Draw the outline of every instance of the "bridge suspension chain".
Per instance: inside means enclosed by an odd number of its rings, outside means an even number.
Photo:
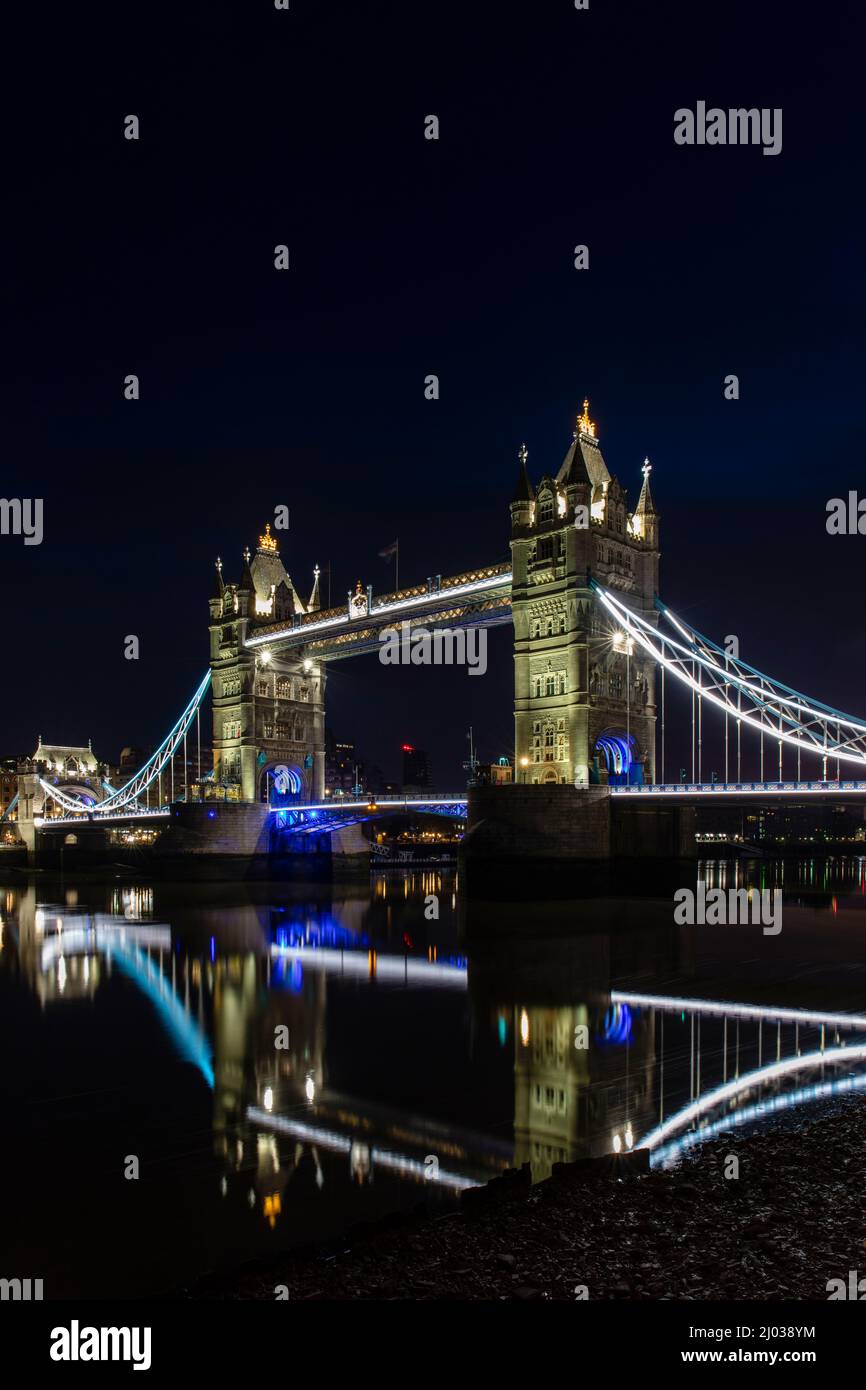
[[[164,740],[139,771],[120,788],[113,790],[101,801],[90,801],[78,796],[72,796],[40,778],[41,788],[69,813],[83,813],[101,815],[117,814],[129,806],[141,810],[139,799],[155,781],[158,785],[160,806],[162,802],[162,772],[170,764],[172,794],[174,790],[174,757],[182,747],[186,766],[186,737],[195,722],[197,734],[199,730],[199,709],[211,682],[211,674],[208,670],[188,704]],[[199,742],[198,770],[200,776],[201,762]],[[185,773],[184,787],[189,783]]]
[[[593,580],[591,585],[603,605],[621,627],[660,667],[688,688],[700,707],[705,700],[737,721],[737,756],[739,777],[739,737],[742,724],[756,731],[762,739],[762,775],[763,771],[763,741],[767,737],[777,740],[781,744],[796,746],[799,756],[804,751],[822,758],[825,781],[827,759],[866,766],[866,723],[809,697],[773,679],[723,649],[679,618],[659,600],[655,601],[659,613],[678,636],[672,636],[624,603],[619,597]]]

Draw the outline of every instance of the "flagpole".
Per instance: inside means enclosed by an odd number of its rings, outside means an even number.
[[[396,547],[395,558],[395,575],[396,589],[399,593],[399,538],[397,538],[395,543]]]

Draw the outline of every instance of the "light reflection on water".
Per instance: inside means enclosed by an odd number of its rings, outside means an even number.
[[[670,1163],[703,1138],[866,1085],[866,970],[858,963],[866,910],[866,860],[854,858],[820,862],[700,862],[697,872],[707,887],[783,887],[785,929],[777,939],[746,928],[675,927],[669,898],[589,899],[556,905],[465,902],[455,872],[437,871],[374,874],[369,889],[295,885],[276,888],[71,883],[53,895],[41,886],[0,890],[2,1016],[14,1032],[19,1071],[8,1107],[20,1106],[17,1181],[39,1183],[42,1145],[72,1142],[78,1192],[90,1213],[93,1250],[120,1260],[99,1200],[105,1170],[130,1151],[131,1114],[150,1183],[130,1219],[153,1246],[140,1274],[122,1267],[118,1277],[125,1291],[172,1286],[222,1258],[248,1258],[264,1248],[333,1238],[350,1223],[425,1200],[446,1211],[462,1189],[527,1161],[537,1181],[557,1162],[648,1144],[655,1163]],[[23,1220],[12,1241],[19,1253],[33,1243],[45,1261],[76,1237],[78,1214],[66,1209]],[[81,1270],[66,1270],[64,1288],[93,1292],[102,1278],[84,1258]],[[86,1098],[67,1114],[69,1094]]]

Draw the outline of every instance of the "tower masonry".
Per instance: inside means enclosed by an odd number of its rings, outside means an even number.
[[[526,447],[521,448],[517,487],[511,504],[515,683],[516,780],[528,784],[612,784],[655,780],[655,674],[653,662],[620,631],[591,588],[590,578],[611,590],[654,625],[658,621],[654,603],[658,586],[659,520],[650,489],[650,463],[645,461],[638,505],[630,512],[624,489],[607,468],[586,400],[562,465],[555,475],[545,474],[534,488],[528,475]]]
[[[285,622],[319,608],[318,570],[308,605],[303,604],[282,562],[277,541],[267,524],[254,555],[246,549],[239,583],[225,583],[219,559],[210,604],[210,662],[212,674],[214,777],[230,797],[249,802],[273,799],[320,800],[324,793],[324,704],[325,670],[323,664],[305,657],[302,648],[282,653],[261,646],[255,653],[245,648],[245,640],[266,625]]]

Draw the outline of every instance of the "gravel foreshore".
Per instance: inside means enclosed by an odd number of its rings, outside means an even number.
[[[344,1251],[322,1255],[288,1253],[282,1258],[205,1279],[183,1296],[199,1299],[274,1300],[281,1285],[292,1300],[433,1300],[716,1299],[827,1300],[827,1282],[859,1268],[866,1276],[866,1097],[840,1097],[790,1123],[746,1135],[737,1130],[697,1148],[675,1169],[637,1172],[611,1162],[559,1166],[553,1177],[530,1187],[527,1172],[476,1193],[454,1214],[430,1220],[420,1211],[347,1237]],[[724,1178],[729,1154],[739,1160],[739,1178]]]

